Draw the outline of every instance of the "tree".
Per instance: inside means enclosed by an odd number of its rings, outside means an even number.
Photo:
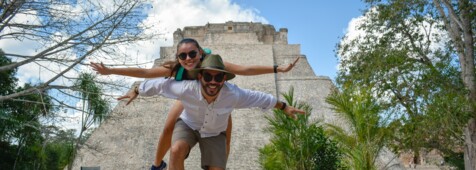
[[[51,136],[50,140],[46,141],[44,150],[44,164],[43,169],[48,170],[55,169],[59,170],[63,170],[69,163],[71,159],[73,151],[73,147],[75,142],[75,130],[68,130],[66,131],[54,128],[52,134],[56,134],[53,136]]]
[[[33,54],[27,54],[22,51],[3,50],[0,62],[0,114],[2,141],[7,141],[5,145],[16,147],[17,145],[12,144],[12,140],[21,142],[17,150],[6,150],[4,152],[17,151],[14,155],[23,151],[25,144],[32,136],[25,135],[13,136],[20,127],[30,127],[29,132],[42,136],[39,131],[43,128],[37,121],[38,115],[46,114],[42,111],[52,108],[75,110],[83,113],[83,120],[81,130],[77,142],[81,141],[84,132],[95,122],[101,122],[109,108],[100,96],[101,90],[97,83],[103,83],[82,74],[81,67],[85,66],[88,59],[105,58],[127,62],[131,59],[121,50],[120,45],[125,45],[158,36],[158,34],[148,31],[150,27],[142,24],[148,6],[141,0],[98,1],[94,0],[78,1],[40,1],[9,0],[0,2],[0,41],[36,42],[37,47],[24,47],[25,51],[31,50]],[[38,67],[45,72],[38,73],[43,79],[39,79],[21,88],[17,87],[16,83],[18,75],[13,74],[22,67]],[[38,109],[25,110],[32,114],[31,122],[15,122],[17,118],[9,116],[14,109],[30,109],[26,107],[20,108],[19,103],[26,103],[30,105],[38,105]],[[35,154],[52,154],[65,149],[56,149],[49,143],[48,134],[37,140],[35,145],[30,145],[36,147]],[[77,109],[76,101],[83,101],[83,108]],[[38,169],[27,164],[22,164],[29,169]],[[48,109],[40,109],[40,106],[48,106]],[[19,162],[27,157],[18,157]],[[84,80],[89,82],[75,84]],[[49,115],[55,114],[48,111]],[[117,87],[115,83],[110,85]]]
[[[13,99],[0,102],[0,154],[1,156],[0,169],[42,169],[46,170],[55,169],[63,169],[69,162],[72,154],[74,134],[74,130],[64,131],[55,126],[49,125],[44,125],[40,122],[40,118],[44,121],[47,117],[54,116],[55,109],[47,92],[41,92],[39,93],[26,95]],[[23,87],[16,87],[17,80],[14,76],[16,72],[16,69],[0,72],[0,94],[14,93],[31,87],[28,83]],[[3,53],[0,49],[0,66],[11,64],[11,60],[3,55]]]
[[[335,91],[326,98],[326,102],[332,105],[334,112],[350,127],[341,127],[336,125],[328,124],[327,133],[338,143],[344,154],[344,163],[353,169],[360,169],[373,170],[377,169],[376,161],[379,155],[384,148],[386,143],[389,138],[390,134],[387,128],[388,119],[382,117],[381,119],[382,109],[373,97],[366,89],[347,88],[340,91],[336,89]]]
[[[42,126],[39,121],[41,117],[48,115],[54,108],[51,103],[51,100],[45,91],[18,97],[14,100],[2,101],[0,103],[0,142],[2,146],[0,150],[2,157],[2,162],[0,166],[3,169],[39,169],[43,164],[41,159],[42,149],[42,142],[44,139],[41,132]],[[14,78],[15,70],[0,72],[0,81],[2,85],[0,88],[0,94],[4,94],[23,90],[32,86],[28,83],[23,87],[16,87],[16,79]],[[0,55],[0,66],[11,64],[11,60],[2,55]]]
[[[73,155],[71,158],[71,162],[68,167],[71,170],[75,156],[80,144],[83,137],[83,133],[96,123],[97,124],[102,122],[109,111],[109,106],[107,100],[103,99],[101,94],[101,89],[94,81],[95,77],[91,74],[87,73],[83,73],[75,84],[75,87],[79,89],[80,94],[82,102],[82,106],[81,127],[80,132],[73,150]]]
[[[309,116],[300,116],[295,120],[290,118],[280,110],[274,110],[274,115],[265,117],[271,126],[266,130],[272,133],[271,142],[260,149],[260,156],[259,160],[261,165],[264,169],[317,169],[328,170],[341,168],[340,159],[341,154],[335,143],[324,134],[323,128],[314,123],[310,123],[308,120]],[[311,108],[307,105],[298,103],[293,100],[293,89],[291,89],[289,93],[283,95],[287,102],[298,108],[302,109],[309,113],[311,112]]]
[[[3,95],[9,94],[13,92],[16,86],[17,79],[15,77],[16,69],[11,69],[13,70],[1,71],[0,72],[0,94]],[[0,66],[6,65],[12,63],[10,59],[6,57],[4,52],[0,48]]]
[[[3,146],[1,150],[6,161],[1,165],[2,169],[38,169],[44,166],[44,142],[46,141],[41,130],[44,126],[40,124],[40,119],[46,116],[54,109],[50,103],[51,101],[48,96],[41,93],[37,94],[31,94],[26,96],[22,96],[12,101],[6,101],[0,102],[0,142]],[[20,88],[17,90],[22,90],[29,87],[28,83],[24,88]]]
[[[71,85],[79,74],[72,74],[72,72],[78,71],[80,66],[84,65],[86,58],[107,58],[127,61],[127,56],[116,46],[148,39],[158,35],[144,32],[149,27],[139,24],[143,18],[143,11],[148,7],[141,1],[132,0],[110,1],[37,1],[12,0],[0,2],[0,40],[34,41],[43,46],[36,47],[34,55],[25,55],[18,51],[5,51],[6,56],[17,61],[10,64],[1,66],[0,72],[12,70],[26,66],[38,67],[55,74],[46,80],[41,80],[41,83],[14,93],[9,93],[0,95],[0,101],[11,99],[45,90],[54,89],[69,95],[73,95]],[[73,107],[59,99],[54,99],[61,105],[67,105],[64,107]],[[67,83],[61,83],[57,80],[62,80]]]
[[[442,20],[454,44],[453,45],[457,54],[458,54],[461,73],[461,78],[463,81],[465,88],[469,91],[467,96],[470,103],[468,106],[468,111],[471,115],[471,119],[469,119],[464,129],[465,141],[465,148],[464,152],[465,166],[466,169],[476,169],[476,111],[476,82],[475,63],[475,42],[474,42],[476,27],[476,2],[467,0],[460,0],[456,3],[452,3],[447,0],[434,0],[433,2],[439,13],[438,19]]]
[[[475,114],[473,107],[474,100],[472,96],[474,85],[474,78],[468,78],[474,76],[474,64],[467,64],[468,61],[474,62],[474,50],[473,33],[475,28],[474,19],[475,2],[464,0],[455,2],[443,1],[427,1],[393,0],[389,1],[365,0],[370,5],[366,14],[367,20],[359,27],[366,33],[359,38],[349,41],[349,37],[345,37],[338,48],[341,59],[341,70],[339,74],[338,83],[343,86],[354,84],[363,87],[372,86],[373,93],[387,110],[393,110],[395,120],[391,126],[396,127],[396,145],[402,149],[408,149],[418,152],[419,148],[435,148],[451,156],[460,149],[463,143],[468,149],[464,153],[469,156],[466,161],[467,169],[475,169],[471,154],[475,153],[470,137],[475,135],[465,134],[465,139],[461,138],[464,129],[471,126]],[[429,126],[421,123],[429,123]]]

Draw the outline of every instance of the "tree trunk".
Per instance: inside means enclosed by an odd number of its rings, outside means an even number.
[[[472,22],[474,16],[471,14],[474,7],[474,2],[467,0],[458,0],[456,5],[447,0],[433,0],[434,4],[437,8],[443,20],[443,21],[453,43],[460,60],[461,77],[465,86],[468,91],[467,97],[469,102],[468,111],[471,115],[471,117],[463,131],[465,139],[464,159],[465,165],[465,169],[470,170],[476,170],[476,149],[475,145],[476,139],[476,96],[476,91],[475,78],[476,80],[474,57],[474,46]],[[447,7],[444,10],[442,6]]]
[[[71,157],[70,164],[68,166],[68,170],[72,170],[73,165],[76,157],[77,152],[79,149],[79,145],[83,134],[87,129],[86,124],[87,124],[86,122],[88,119],[87,115],[86,115],[85,114],[86,100],[83,100],[83,109],[81,123],[81,128],[80,133],[76,141],[76,143],[73,149],[73,153]],[[85,119],[85,115],[86,117]]]
[[[72,170],[73,165],[76,157],[77,152],[79,149],[79,144],[81,140],[82,136],[83,133],[85,128],[82,128],[85,126],[82,126],[80,133],[76,141],[76,143],[73,149],[73,153],[71,157],[70,164],[68,166],[68,170]]]
[[[464,48],[462,51],[464,53],[463,60],[465,68],[462,67],[463,81],[469,91],[468,97],[469,99],[469,112],[471,113],[472,117],[468,122],[464,130],[465,142],[465,149],[464,153],[465,163],[465,169],[472,170],[476,170],[476,149],[475,145],[476,139],[476,110],[475,106],[476,100],[476,88],[475,81],[476,77],[475,73],[474,54],[474,42],[473,37],[472,26],[471,22],[473,18],[470,12],[472,9],[473,3],[466,0],[460,0],[459,3],[461,11],[462,25],[462,33]]]
[[[23,142],[25,138],[21,137],[20,138],[18,143],[18,147],[16,157],[14,162],[13,169],[14,170],[16,169],[17,162],[19,161],[19,157],[21,159],[20,155],[21,149],[23,146]]]
[[[470,119],[467,126],[464,131],[465,141],[464,159],[465,165],[465,169],[470,170],[475,170],[476,168],[476,164],[475,166],[476,160],[476,149],[474,144],[476,140],[476,133],[475,135],[476,129],[476,123],[474,118]]]

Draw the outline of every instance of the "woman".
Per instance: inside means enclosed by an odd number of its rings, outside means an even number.
[[[187,71],[198,67],[201,61],[206,55],[204,51],[196,40],[187,38],[180,41],[177,45],[176,61],[165,62],[162,66],[148,69],[136,68],[110,68],[106,67],[102,64],[94,63],[90,63],[94,70],[103,75],[115,74],[120,75],[143,78],[169,77],[173,77],[178,81],[192,79],[188,76]],[[162,160],[171,145],[171,139],[176,120],[180,115],[183,109],[183,105],[180,101],[176,101],[169,113],[165,123],[163,133],[159,136],[158,149],[156,153],[156,158],[151,169],[165,169],[166,163]],[[299,56],[294,62],[286,66],[245,66],[224,62],[226,70],[238,75],[256,75],[280,72],[286,72],[292,69],[299,59]],[[226,151],[229,155],[232,122],[230,115],[226,132],[227,142]],[[132,98],[126,103],[128,104],[135,98]]]

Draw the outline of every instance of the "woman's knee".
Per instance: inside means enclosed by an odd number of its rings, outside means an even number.
[[[163,130],[163,133],[169,134],[171,136],[173,132],[175,125],[175,123],[166,123]]]

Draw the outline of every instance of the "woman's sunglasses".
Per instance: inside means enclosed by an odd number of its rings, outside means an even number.
[[[194,50],[192,51],[191,51],[187,53],[181,53],[177,55],[178,58],[182,60],[185,60],[187,57],[188,56],[192,59],[196,57],[198,53],[198,52]]]
[[[214,76],[208,73],[203,73],[203,77],[205,82],[209,82],[213,80],[214,78],[215,82],[222,82],[224,79],[224,75],[226,74],[222,72],[222,73],[217,74]]]

